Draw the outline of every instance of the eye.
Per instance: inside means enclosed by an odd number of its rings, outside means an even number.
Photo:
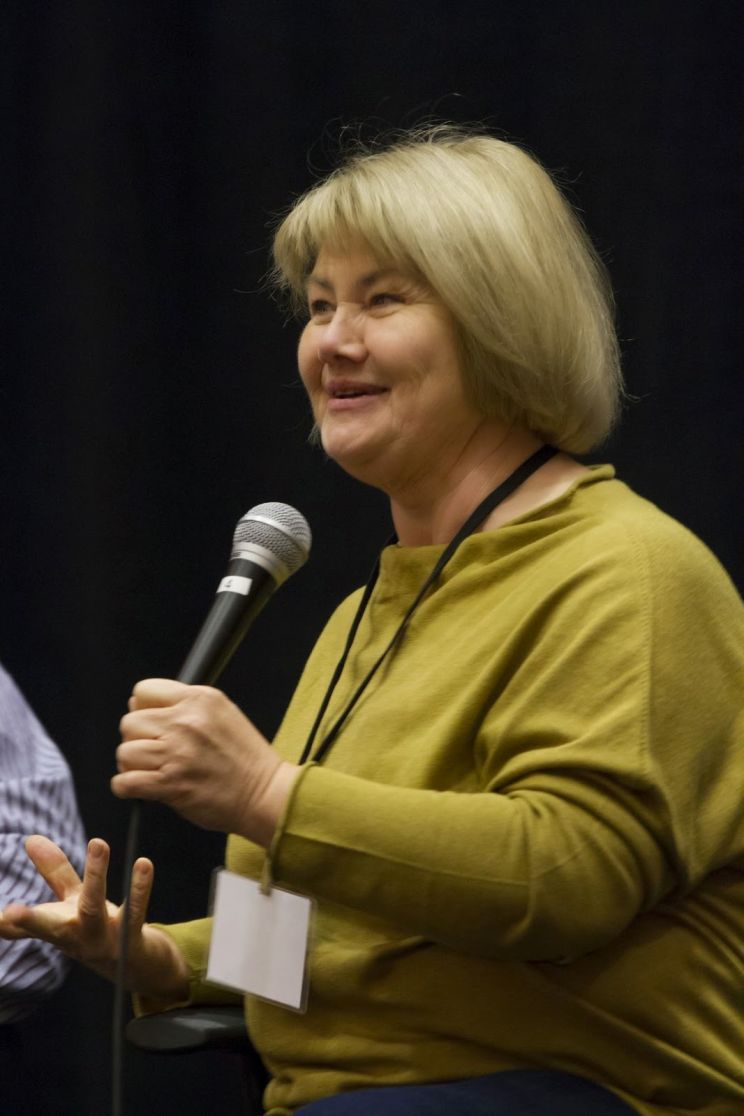
[[[402,300],[401,296],[388,292],[378,292],[371,296],[370,301],[370,306],[384,306],[403,301]]]
[[[324,299],[315,299],[310,301],[308,309],[311,317],[314,318],[327,316],[333,313],[333,308],[330,302]]]

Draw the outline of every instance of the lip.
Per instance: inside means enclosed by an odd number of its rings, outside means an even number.
[[[324,388],[327,398],[327,409],[334,412],[355,410],[366,407],[372,404],[382,395],[387,393],[389,389],[378,384],[352,379],[335,378],[327,382]]]

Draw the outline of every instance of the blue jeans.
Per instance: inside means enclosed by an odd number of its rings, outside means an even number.
[[[637,1116],[636,1112],[617,1096],[601,1086],[575,1075],[552,1070],[510,1070],[471,1079],[434,1084],[378,1087],[343,1093],[311,1103],[297,1110],[295,1116]]]

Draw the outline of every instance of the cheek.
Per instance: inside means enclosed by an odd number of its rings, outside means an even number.
[[[317,353],[317,345],[313,340],[307,329],[302,334],[299,341],[297,358],[300,376],[305,387],[308,392],[319,386],[322,369]]]

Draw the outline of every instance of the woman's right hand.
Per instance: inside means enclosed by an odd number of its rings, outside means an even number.
[[[102,839],[94,838],[89,843],[82,881],[61,849],[46,837],[35,835],[26,840],[26,850],[37,869],[57,896],[57,901],[31,907],[15,902],[8,905],[0,917],[0,939],[37,938],[48,942],[105,977],[115,979],[123,910],[105,898],[110,847]],[[133,866],[128,909],[128,960],[125,977],[128,988],[149,997],[182,1001],[188,997],[187,967],[180,951],[166,934],[145,924],[154,873],[152,862],[140,857]]]

